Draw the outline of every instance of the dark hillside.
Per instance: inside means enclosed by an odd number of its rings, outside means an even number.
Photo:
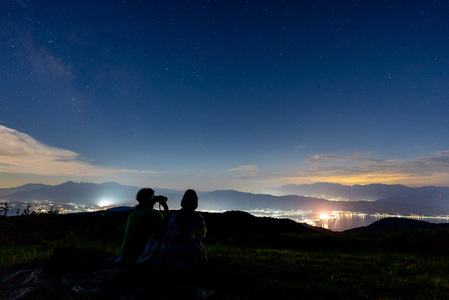
[[[219,237],[226,236],[243,236],[263,234],[275,232],[280,233],[297,233],[297,234],[321,231],[319,228],[313,228],[289,219],[277,219],[265,217],[256,217],[248,213],[240,211],[229,211],[222,213],[202,213],[206,220],[208,231],[211,235]]]
[[[181,299],[198,299],[198,293],[214,299],[297,299],[300,294],[305,299],[441,299],[449,292],[447,276],[448,265],[449,231],[447,227],[420,221],[395,218],[381,220],[363,230],[341,233],[315,228],[286,219],[260,218],[238,210],[221,213],[201,212],[206,219],[208,230],[204,243],[208,259],[213,267],[191,276],[177,276],[149,273],[144,276],[121,269],[113,262],[117,256],[122,241],[129,210],[120,212],[109,211],[66,215],[47,214],[0,218],[0,299],[7,299],[19,291],[26,296],[19,299]]]
[[[405,230],[428,230],[449,229],[449,224],[440,224],[432,223],[424,221],[417,220],[404,218],[384,218],[373,223],[368,226],[355,228],[344,231],[344,233],[355,233],[359,234],[364,233],[390,233]]]
[[[0,238],[3,245],[24,245],[62,239],[74,243],[79,240],[89,240],[107,243],[114,243],[120,246],[126,225],[128,215],[133,210],[128,209],[117,212],[113,210],[96,212],[60,215],[33,215],[3,218],[0,223]],[[297,234],[323,231],[320,229],[297,223],[291,220],[285,219],[259,218],[244,212],[231,211],[223,213],[212,213],[202,212],[207,224],[207,236],[206,240],[211,239],[229,237],[245,238],[258,235],[271,236],[282,233],[288,233]]]

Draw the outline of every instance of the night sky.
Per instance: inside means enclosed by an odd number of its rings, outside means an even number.
[[[259,193],[286,184],[332,182],[352,185],[372,183],[449,186],[449,1],[273,1],[169,1],[90,1],[0,0],[0,188],[32,183],[58,184],[68,180],[99,183],[110,181],[131,185],[178,189],[194,188],[200,191],[231,189]]]

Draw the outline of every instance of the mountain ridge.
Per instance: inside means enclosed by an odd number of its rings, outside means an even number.
[[[449,206],[449,187],[426,186],[420,187],[410,187],[398,184],[391,185],[381,184],[357,185],[350,186],[333,183],[316,183],[312,184],[307,184],[299,185],[291,184],[272,189],[271,190],[281,195],[291,194],[300,195],[323,195],[341,197],[350,201],[364,200],[369,201],[378,201],[382,198],[384,202],[390,202],[429,206]],[[425,201],[431,201],[430,205]]]
[[[268,194],[259,194],[229,190],[219,190],[208,192],[197,192],[200,198],[199,209],[208,210],[243,210],[266,209],[291,210],[336,211],[347,211],[369,213],[408,214],[424,214],[428,215],[449,214],[449,204],[446,200],[449,193],[449,188],[441,187],[432,187],[412,188],[400,185],[389,185],[377,184],[365,186],[346,186],[338,184],[317,183],[310,185],[288,185],[288,189],[302,190],[305,195],[294,194],[277,196]],[[14,188],[0,189],[0,202],[28,202],[48,200],[57,203],[72,203],[92,205],[97,205],[101,203],[109,205],[135,205],[135,195],[141,187],[123,185],[113,182],[108,182],[100,184],[94,183],[69,181],[58,185],[28,184]],[[156,194],[163,194],[169,198],[169,207],[178,208],[184,191],[154,188]],[[357,200],[345,201],[332,201],[318,197],[320,195],[333,195]],[[384,197],[370,201],[360,199],[372,197],[376,192]],[[285,186],[279,188],[285,190]],[[309,196],[313,194],[317,196]]]

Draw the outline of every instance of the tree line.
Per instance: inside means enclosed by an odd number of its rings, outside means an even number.
[[[16,209],[16,216],[38,215],[47,214],[53,215],[54,214],[58,214],[60,210],[54,208],[52,205],[48,211],[42,211],[41,207],[36,210],[36,209],[32,207],[32,206],[29,202],[26,207],[26,208],[23,209],[19,208]],[[0,202],[0,217],[7,217],[9,212],[11,208],[11,205],[7,202]]]

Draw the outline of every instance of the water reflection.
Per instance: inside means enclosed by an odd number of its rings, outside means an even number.
[[[269,209],[265,210],[260,210],[246,211],[255,216],[263,217],[286,218],[302,223],[306,223],[313,226],[325,228],[334,231],[342,231],[353,228],[367,226],[380,219],[390,217],[412,218],[413,219],[421,220],[433,223],[449,223],[449,216],[429,216],[413,215],[407,216],[384,214],[376,213],[378,214],[363,214],[365,213],[334,211],[320,212],[296,210],[285,211],[281,210],[272,210]]]

